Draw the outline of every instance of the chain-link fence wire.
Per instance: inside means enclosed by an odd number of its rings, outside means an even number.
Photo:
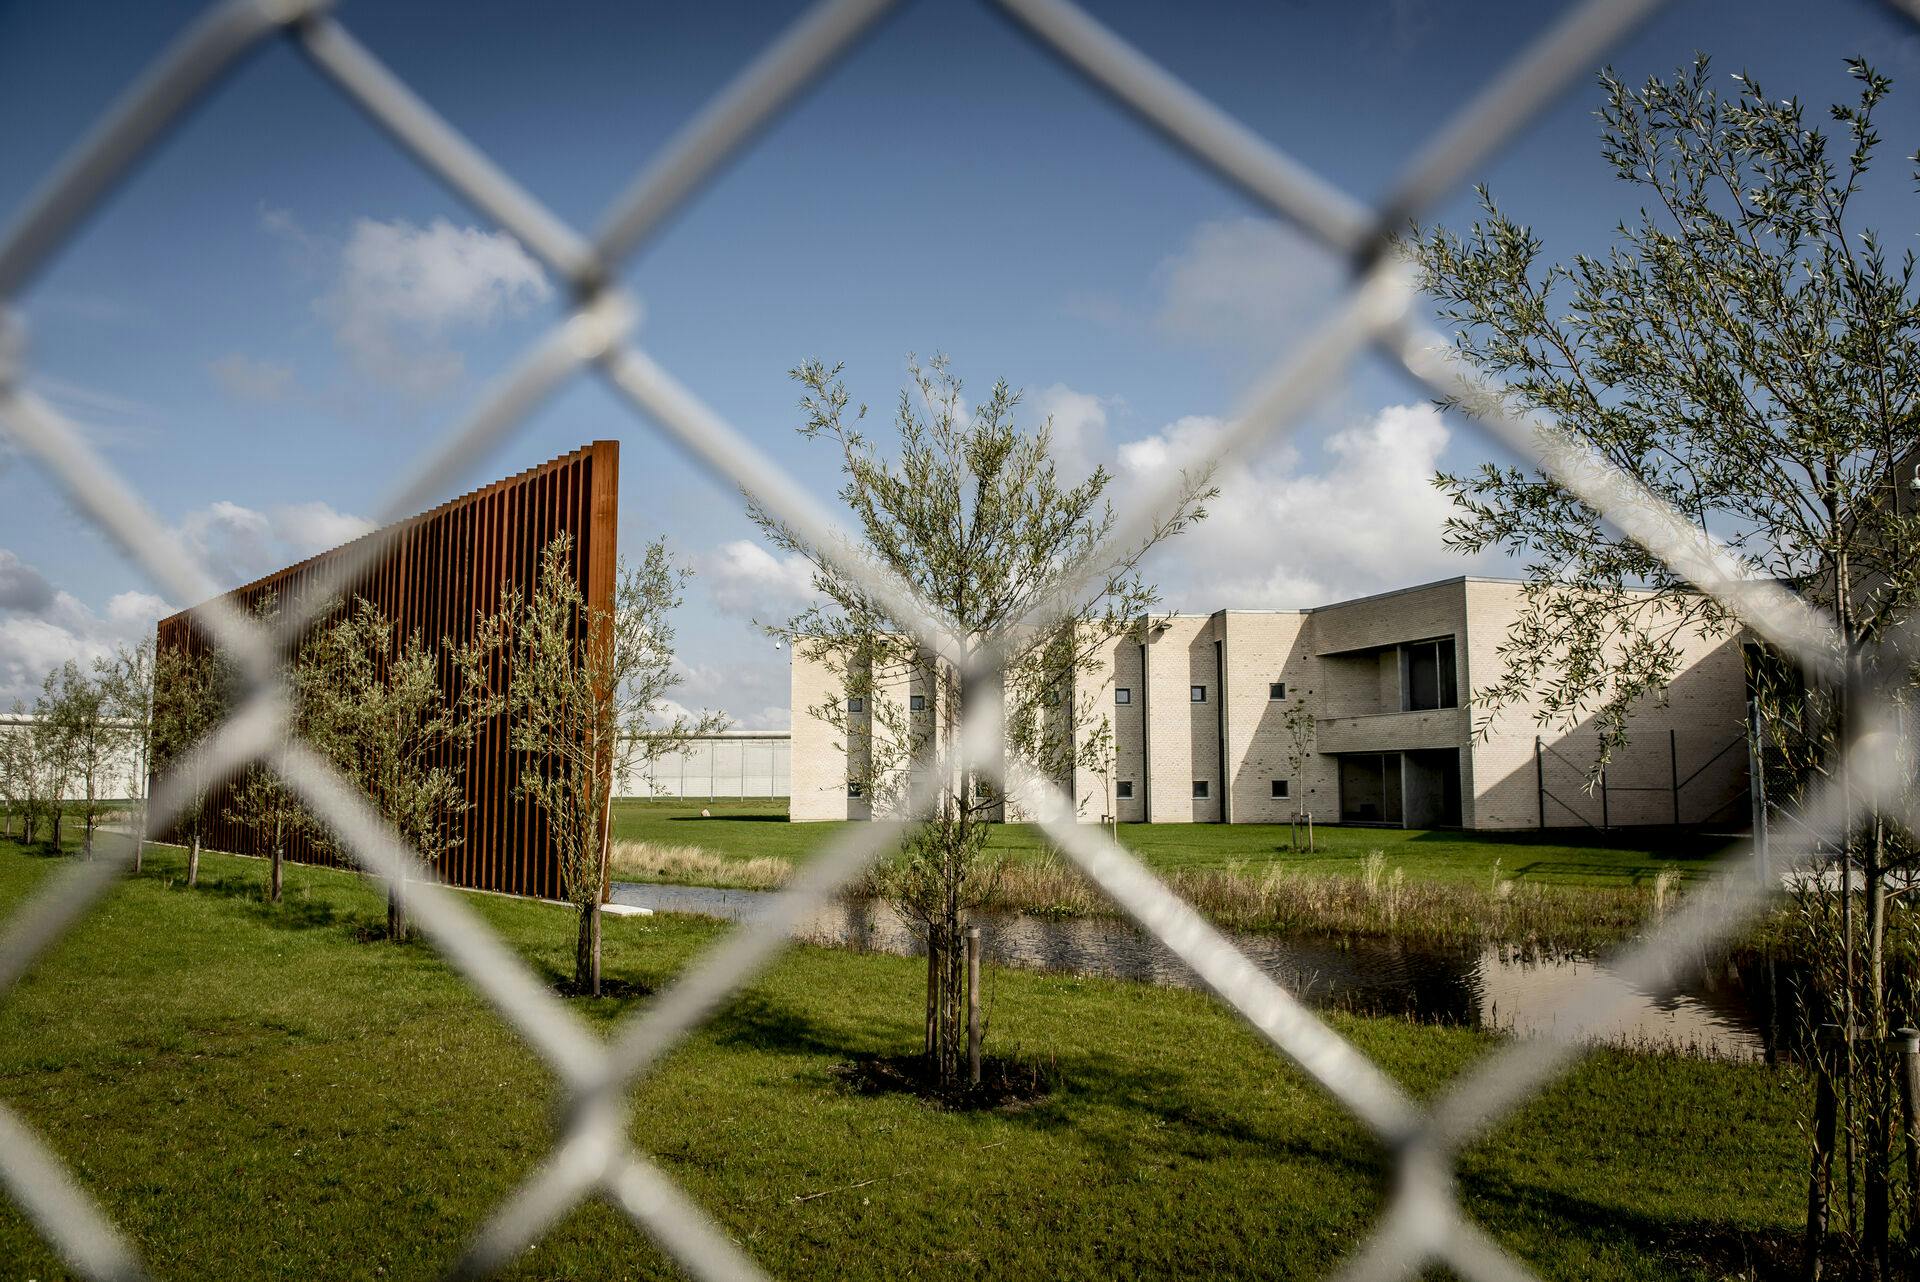
[[[202,617],[242,670],[245,695],[231,717],[156,789],[147,833],[167,830],[203,779],[261,760],[280,773],[368,871],[384,882],[409,881],[409,908],[428,938],[549,1065],[563,1096],[552,1151],[489,1218],[452,1271],[470,1277],[500,1269],[590,1194],[604,1196],[696,1277],[761,1276],[712,1218],[627,1140],[627,1098],[634,1083],[768,965],[808,914],[899,843],[910,825],[882,821],[852,828],[806,865],[765,915],[730,932],[657,999],[600,1040],[396,837],[357,790],[312,749],[288,736],[289,702],[274,655],[388,547],[381,536],[362,541],[268,629],[215,598],[217,585],[73,426],[26,387],[26,332],[10,304],[128,172],[226,71],[274,37],[288,39],[326,80],[477,211],[514,235],[573,291],[569,315],[508,368],[376,509],[383,525],[428,504],[506,440],[558,388],[588,368],[723,484],[740,488],[979,688],[992,686],[1021,638],[1060,619],[1105,564],[1163,521],[1198,474],[1288,430],[1368,347],[1384,354],[1506,448],[1530,459],[1766,639],[1815,671],[1834,672],[1833,623],[1777,584],[1759,580],[1619,468],[1512,407],[1415,318],[1417,298],[1407,267],[1390,252],[1393,233],[1447,195],[1655,9],[1660,0],[1588,0],[1572,10],[1457,111],[1372,209],[1342,194],[1065,0],[999,0],[1014,25],[1187,153],[1310,235],[1350,266],[1351,286],[1305,344],[1266,370],[1216,443],[1123,512],[1105,549],[1063,572],[1045,603],[1002,636],[965,638],[860,548],[805,491],[631,340],[639,307],[617,283],[619,267],[724,164],[888,14],[888,0],[825,0],[811,9],[716,96],[632,181],[589,237],[566,225],[471,145],[352,37],[320,0],[233,0],[192,25],[69,154],[0,239],[0,426],[169,599],[208,600]],[[1344,1278],[1403,1277],[1436,1260],[1483,1281],[1532,1276],[1468,1218],[1455,1195],[1451,1156],[1564,1071],[1621,990],[1598,982],[1579,989],[1549,1033],[1503,1045],[1425,1107],[1261,970],[1100,828],[1079,823],[1070,797],[1055,789],[1035,806],[1048,833],[1104,893],[1380,1140],[1394,1171],[1394,1193],[1373,1235],[1345,1265]],[[136,1253],[55,1156],[11,1111],[0,1106],[0,1181],[73,1268],[94,1279],[146,1276]],[[1625,978],[1652,987],[1749,922],[1779,890],[1745,874],[1745,852],[1622,961]],[[1865,808],[1902,804],[1891,727],[1870,719],[1846,750],[1853,768],[1804,806],[1804,828],[1769,851],[1777,870],[1800,866]],[[66,867],[19,906],[0,935],[0,993],[84,916],[128,866],[126,853]],[[972,700],[952,753],[989,776],[1001,770],[999,700]],[[941,771],[919,771],[902,813],[926,813]],[[1918,22],[1920,0],[1896,0]]]

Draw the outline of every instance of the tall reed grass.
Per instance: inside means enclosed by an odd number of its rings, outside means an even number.
[[[1410,880],[1402,867],[1388,867],[1383,851],[1367,854],[1358,877],[1303,872],[1275,864],[1257,872],[1241,866],[1208,870],[1176,870],[1164,875],[1168,885],[1216,925],[1226,929],[1356,937],[1390,936],[1412,943],[1447,945],[1501,944],[1552,951],[1591,951],[1621,942],[1670,911],[1677,897],[1678,875],[1661,874],[1651,887],[1594,888],[1519,884],[1495,871],[1490,883]],[[791,876],[795,865],[783,858],[730,859],[693,847],[644,842],[617,842],[612,853],[613,878],[761,890],[779,889]],[[1002,870],[986,908],[1057,916],[1113,915],[1115,908],[1062,854],[1049,852],[1012,862]],[[874,878],[858,881],[845,893],[854,899],[875,894]]]

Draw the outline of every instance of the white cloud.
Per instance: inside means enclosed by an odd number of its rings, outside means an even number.
[[[55,595],[51,584],[35,569],[9,550],[0,548],[0,611],[15,611],[30,614],[42,613],[53,605]]]
[[[39,571],[8,550],[0,548],[0,710],[10,709],[15,700],[30,703],[48,672],[71,659],[89,670],[94,659],[110,655],[118,644],[131,644],[152,633],[154,623],[174,610],[164,600],[147,592],[123,591],[110,600],[104,614],[98,614],[69,593],[53,589]]]
[[[814,599],[811,562],[796,553],[778,557],[756,541],[743,539],[730,541],[696,559],[697,578],[707,584],[711,601],[722,613],[772,623],[782,622]]]
[[[1247,463],[1229,463],[1216,475],[1221,494],[1208,507],[1209,517],[1156,552],[1148,568],[1169,605],[1198,610],[1226,608],[1300,608],[1449,576],[1507,569],[1498,556],[1468,561],[1442,544],[1442,525],[1452,511],[1451,501],[1431,483],[1450,435],[1439,411],[1427,405],[1392,406],[1329,437],[1324,448],[1330,459],[1325,471],[1304,471],[1299,453],[1286,447]],[[1223,428],[1218,419],[1195,416],[1181,419],[1154,435],[1119,447],[1123,484],[1134,491],[1167,466],[1175,466]]]
[[[289,564],[337,546],[373,529],[372,523],[362,517],[341,513],[321,501],[279,506],[262,512],[224,499],[186,514],[177,530],[191,552],[199,556],[218,582],[235,587]]]
[[[1077,484],[1108,456],[1109,408],[1122,404],[1119,398],[1104,398],[1055,383],[1032,395],[1029,402],[1041,417],[1052,419],[1052,454],[1067,484]]]
[[[764,641],[764,649],[746,657],[736,653],[715,662],[691,661],[684,655],[676,656],[674,668],[682,683],[675,688],[668,712],[686,711],[693,715],[704,708],[718,711],[729,717],[733,729],[788,729],[790,722],[787,706],[791,684],[787,652],[770,641]]]
[[[231,352],[210,363],[209,369],[220,389],[232,399],[243,402],[273,403],[283,399],[292,388],[294,372],[290,365],[251,358],[240,352]]]
[[[1199,224],[1182,250],[1163,261],[1153,275],[1160,299],[1156,320],[1162,332],[1175,338],[1240,354],[1274,358],[1304,334],[1306,326],[1323,313],[1343,277],[1340,262],[1290,225],[1262,219],[1243,217]]]
[[[272,521],[279,536],[303,556],[342,545],[375,529],[373,522],[358,515],[340,512],[320,500],[303,503],[286,505],[273,509]]]
[[[336,343],[362,373],[406,392],[426,397],[444,390],[464,374],[464,360],[454,343],[459,331],[483,328],[549,298],[553,289],[538,265],[509,234],[435,219],[423,228],[406,220],[357,219],[343,245],[304,230],[288,210],[266,209],[260,214],[264,229],[289,244],[297,264],[330,277],[314,308],[332,327]],[[273,385],[275,368],[215,370],[217,376],[243,387],[258,386],[260,373]]]

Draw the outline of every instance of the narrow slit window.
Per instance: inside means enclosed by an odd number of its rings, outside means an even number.
[[[1134,795],[1134,783],[1130,780],[1124,780],[1115,782],[1115,798],[1121,800],[1132,800]]]
[[[926,696],[919,694],[910,695],[910,710],[916,712],[921,712],[926,710]]]
[[[849,696],[846,701],[846,711],[850,713],[864,713],[864,698],[859,696]]]
[[[1271,784],[1271,797],[1276,798],[1289,798],[1289,781],[1285,779],[1272,779]]]
[[[1207,687],[1203,685],[1192,685],[1190,689],[1190,701],[1197,704],[1207,702]]]
[[[1287,686],[1285,682],[1272,682],[1269,686],[1269,700],[1286,700],[1287,696]]]
[[[1208,799],[1210,794],[1209,780],[1193,780],[1192,795],[1194,799]]]
[[[1131,703],[1131,692],[1130,688],[1124,687],[1117,687],[1115,691],[1115,703],[1119,705],[1126,705]]]

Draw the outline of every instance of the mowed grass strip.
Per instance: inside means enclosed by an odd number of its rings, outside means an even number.
[[[1649,887],[1664,870],[1688,880],[1704,876],[1735,843],[1725,836],[1668,830],[1482,833],[1436,830],[1315,826],[1315,852],[1293,848],[1289,826],[1260,824],[1123,824],[1118,829],[1120,842],[1158,870],[1237,871],[1258,876],[1275,866],[1308,874],[1359,877],[1368,853],[1381,850],[1389,868],[1403,868],[1408,879],[1486,884],[1497,878],[1522,884],[1608,888]],[[615,840],[698,848],[727,860],[743,861],[771,857],[802,863],[851,824],[844,822],[790,823],[786,799],[625,799],[615,802]],[[996,825],[989,844],[1018,859],[1041,860],[1052,849],[1043,832],[1031,824]]]
[[[1052,1098],[1012,1115],[947,1113],[903,1097],[857,1097],[837,1087],[831,1071],[855,1053],[901,1051],[917,1043],[921,962],[802,947],[791,952],[636,1091],[632,1135],[775,1275],[805,1278],[886,1278],[964,1270],[1007,1276],[1320,1277],[1357,1246],[1381,1210],[1385,1175],[1375,1148],[1346,1116],[1231,1016],[1201,995],[1115,982],[989,971],[990,1047],[1053,1058],[1064,1082]],[[154,849],[144,875],[121,884],[0,1005],[0,1095],[49,1141],[163,1277],[413,1278],[434,1276],[548,1147],[555,1099],[540,1062],[429,947],[371,940],[385,916],[377,888],[343,872],[290,866],[285,904],[261,903],[262,862],[208,854],[198,890],[185,890],[179,852]],[[1596,1055],[1464,1157],[1462,1191],[1473,1214],[1548,1277],[1720,1277],[1791,1237],[1803,1160],[1794,1122],[1805,1084],[1783,1069],[1611,1052]],[[672,1277],[676,1270],[619,1217],[597,1204],[564,1220],[515,1273],[530,1278]],[[1338,1017],[1333,1023],[1415,1093],[1427,1097],[1498,1044],[1474,1032]],[[611,980],[656,992],[722,933],[715,922],[666,917],[608,921],[605,959]],[[538,971],[557,982],[570,965],[571,919],[558,906],[476,895],[470,906]],[[21,1214],[0,1210],[0,1259],[9,1278],[68,1276]],[[0,842],[0,910],[10,911],[62,861]],[[646,997],[568,1003],[601,1030]]]

